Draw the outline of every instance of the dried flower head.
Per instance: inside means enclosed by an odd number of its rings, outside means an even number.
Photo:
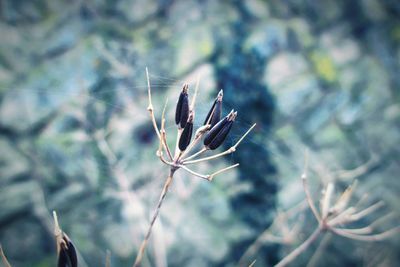
[[[157,155],[163,163],[167,164],[170,168],[169,174],[166,180],[160,196],[159,201],[155,210],[145,237],[139,249],[135,262],[133,266],[136,267],[140,266],[153,227],[158,215],[163,202],[171,184],[175,173],[178,169],[182,169],[193,175],[201,178],[210,181],[217,175],[239,166],[239,164],[235,164],[209,174],[201,174],[194,171],[187,166],[201,162],[212,160],[234,152],[239,144],[255,126],[255,124],[228,150],[212,156],[194,159],[206,151],[216,149],[223,143],[227,136],[237,115],[234,111],[230,112],[224,119],[220,120],[222,105],[222,89],[219,93],[211,109],[206,117],[205,124],[198,129],[193,140],[192,138],[194,115],[194,109],[198,86],[198,81],[197,83],[194,95],[191,102],[190,108],[187,91],[189,87],[185,84],[179,97],[176,108],[175,119],[175,123],[178,124],[178,129],[175,153],[173,155],[168,144],[165,129],[165,120],[164,116],[165,112],[162,113],[161,128],[158,127],[153,111],[150,82],[147,67],[146,74],[147,78],[149,103],[148,108],[154,129],[159,139],[159,147],[157,151]],[[190,154],[203,137],[205,146],[195,153]],[[168,158],[163,157],[166,151]]]

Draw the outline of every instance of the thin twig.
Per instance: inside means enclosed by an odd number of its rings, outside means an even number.
[[[299,246],[289,254],[280,261],[275,267],[281,267],[285,266],[289,263],[291,262],[308,248],[318,237],[322,231],[322,229],[321,227],[317,227],[314,232],[309,236],[307,240],[306,240]]]
[[[111,267],[111,254],[110,250],[107,250],[106,254],[106,258],[105,267]]]
[[[347,221],[349,216],[355,212],[357,210],[353,207],[350,207],[348,208],[336,216],[332,218],[329,219],[328,224],[330,226],[334,226],[338,224],[340,224]]]
[[[384,206],[384,202],[382,201],[380,201],[376,203],[361,211],[356,213],[349,216],[349,221],[355,221],[360,219],[364,217],[377,210],[383,206]]]
[[[305,199],[294,206],[290,208],[284,212],[278,213],[270,226],[261,233],[258,237],[247,249],[243,254],[239,260],[238,266],[244,266],[244,261],[256,253],[261,245],[267,242],[274,243],[279,243],[283,244],[286,240],[283,238],[275,236],[271,233],[273,228],[277,226],[281,226],[283,219],[287,220],[293,216],[304,210],[308,206]],[[290,232],[290,235],[294,235],[296,230],[294,226]]]
[[[371,223],[367,226],[360,228],[339,228],[346,231],[350,233],[359,234],[367,234],[372,233],[373,230],[379,225],[390,218],[392,218],[395,214],[396,213],[392,212],[380,217]]]
[[[184,163],[185,165],[192,164],[200,162],[202,162],[218,158],[225,155],[235,152],[237,147],[242,141],[250,132],[256,125],[257,124],[253,124],[246,132],[235,144],[235,145],[225,151],[215,155],[199,159],[195,160],[185,161]]]
[[[256,261],[255,259],[248,267],[253,267],[255,265]]]
[[[160,132],[161,136],[160,140],[162,141],[163,145],[165,148],[167,152],[168,156],[170,160],[173,160],[172,153],[171,155],[170,149],[167,142],[166,138],[165,123],[165,113],[168,101],[168,98],[167,98],[163,109],[162,116],[162,121],[161,128]]]
[[[215,172],[209,176],[209,180],[212,181],[215,176],[221,173],[229,170],[239,166],[239,163],[232,165],[227,167]]]
[[[151,89],[149,76],[148,72],[148,68],[146,66],[147,88],[148,86],[148,108],[147,108],[150,114],[150,115],[154,129],[158,137],[159,138],[160,138],[160,134],[155,118],[154,113],[154,109],[152,104]]]
[[[324,196],[321,207],[322,214],[322,218],[326,218],[330,209],[331,198],[334,190],[334,186],[333,183],[328,183],[327,188],[326,188]]]
[[[63,241],[62,236],[62,231],[59,225],[58,218],[56,211],[53,211],[54,227],[54,234],[56,238],[57,248],[57,254],[59,253],[61,249],[60,245]]]
[[[320,258],[323,254],[326,248],[332,237],[332,234],[329,232],[323,236],[322,240],[319,245],[315,252],[312,256],[310,260],[307,265],[307,267],[312,267],[317,266],[317,264]]]
[[[169,149],[167,146],[167,143],[162,141],[163,140],[162,135],[159,129],[158,128],[154,113],[154,108],[152,103],[151,90],[150,81],[147,66],[146,69],[147,84],[148,92],[148,108],[147,108],[150,114],[151,119],[153,126],[154,129],[158,137],[162,142],[164,147],[167,151],[168,153]],[[172,156],[170,152],[169,151],[168,155],[170,158],[170,160],[172,160]]]
[[[202,149],[188,157],[183,160],[183,162],[187,161],[196,157],[200,155],[209,149],[206,148],[208,147],[203,147]]]
[[[345,230],[340,229],[336,228],[330,228],[331,231],[341,236],[356,240],[363,241],[371,242],[376,241],[381,241],[394,235],[400,233],[400,226],[398,226],[391,229],[378,234],[370,235],[360,235],[351,233]]]
[[[183,165],[180,165],[179,167],[192,174],[198,177],[209,181],[209,179],[210,175],[204,175],[196,172]]]
[[[11,265],[8,260],[7,257],[6,257],[1,245],[0,243],[0,253],[2,260],[3,264],[7,267],[11,267]]]
[[[309,206],[318,222],[320,223],[321,222],[321,218],[317,210],[310,193],[307,181],[307,177],[308,161],[308,150],[306,150],[305,154],[305,158],[304,169],[303,173],[301,177],[303,185],[303,186]]]
[[[134,264],[133,266],[136,267],[140,266],[141,261],[143,257],[151,232],[155,222],[158,216],[162,205],[166,195],[172,182],[175,170],[171,169],[169,176],[167,178],[162,190],[157,206],[154,212],[148,229],[143,241],[142,242]]]
[[[196,84],[195,89],[194,95],[193,95],[191,103],[190,110],[191,111],[193,112],[195,107],[195,104],[198,92],[200,77],[201,76],[197,76]]]
[[[341,195],[338,199],[335,204],[330,210],[329,212],[333,214],[337,214],[343,211],[347,206],[350,200],[355,188],[357,184],[357,180],[355,180],[351,185],[346,188],[346,189]]]

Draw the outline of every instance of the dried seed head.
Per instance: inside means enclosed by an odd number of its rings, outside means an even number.
[[[217,124],[220,120],[221,118],[222,106],[223,90],[221,89],[218,94],[216,99],[215,99],[213,104],[209,112],[208,113],[204,122],[204,125],[210,124],[211,125],[210,128],[211,128]]]
[[[58,257],[58,267],[77,267],[78,265],[77,255],[76,250],[74,246],[68,236],[64,233],[62,233],[63,237],[60,245],[60,249]]]
[[[185,83],[179,97],[176,108],[175,119],[176,124],[181,128],[184,128],[188,119],[189,115],[189,108],[188,89],[188,85],[186,84]]]
[[[193,129],[193,117],[195,116],[191,112],[188,120],[184,128],[179,140],[179,144],[178,145],[180,150],[183,151],[187,148],[191,141]]]
[[[208,133],[205,137],[204,141],[204,145],[210,149],[211,150],[213,150],[219,147],[224,141],[230,130],[237,115],[237,113],[232,110],[229,114],[217,123]]]

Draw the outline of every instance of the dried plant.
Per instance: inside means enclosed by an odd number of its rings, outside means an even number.
[[[55,224],[54,230],[54,234],[56,238],[57,249],[58,261],[57,266],[60,267],[78,267],[77,253],[75,248],[72,242],[68,236],[62,231],[59,225],[57,215],[55,211],[53,211],[54,224]]]
[[[188,85],[184,85],[179,97],[176,108],[175,117],[175,122],[178,127],[175,151],[173,156],[168,144],[165,128],[165,115],[166,103],[162,112],[161,125],[159,129],[155,117],[152,102],[150,81],[147,68],[146,69],[148,91],[148,99],[149,103],[148,108],[154,129],[159,139],[159,147],[157,151],[157,155],[162,162],[170,167],[169,173],[167,177],[144,239],[139,249],[135,262],[133,266],[140,266],[145,250],[155,222],[158,216],[163,202],[171,184],[175,173],[178,169],[182,169],[195,176],[199,177],[208,181],[212,181],[215,176],[238,166],[240,164],[235,164],[209,174],[203,174],[195,172],[187,166],[203,162],[210,161],[231,153],[235,152],[236,148],[255,126],[255,124],[231,147],[225,151],[211,156],[201,158],[197,158],[206,151],[216,149],[223,143],[231,128],[238,113],[232,110],[228,115],[221,119],[222,101],[223,94],[222,89],[219,93],[207,115],[203,126],[199,127],[195,133],[194,139],[192,141],[193,127],[193,123],[195,116],[194,110],[198,88],[199,80],[197,82],[192,100],[189,106]],[[196,152],[192,153],[195,148],[202,139],[204,146]],[[163,157],[165,151],[167,158]]]
[[[260,234],[256,240],[249,246],[239,260],[238,266],[246,266],[248,260],[255,256],[256,254],[263,245],[267,243],[274,244],[288,245],[293,244],[296,240],[299,233],[304,220],[304,217],[302,213],[306,208],[308,203],[304,200],[299,203],[293,207],[285,211],[278,211],[274,218],[274,219],[270,226]]]
[[[0,243],[0,255],[3,263],[5,267],[11,267],[11,265],[8,260],[7,257],[6,257],[1,245]]]
[[[364,197],[354,205],[349,205],[356,183],[354,183],[346,189],[334,203],[332,203],[332,198],[334,194],[334,183],[328,183],[321,198],[319,211],[314,203],[307,182],[307,172],[308,158],[306,152],[304,172],[301,177],[303,186],[305,193],[307,202],[314,216],[318,222],[318,226],[309,237],[289,254],[280,261],[276,266],[280,267],[285,266],[291,262],[308,248],[323,233],[327,232],[351,239],[363,241],[380,241],[390,237],[400,232],[400,225],[380,233],[375,232],[378,225],[392,216],[392,212],[378,218],[367,226],[360,228],[350,228],[346,225],[359,221],[382,207],[384,202],[380,201],[365,208],[360,209],[361,204],[366,200],[367,196]]]

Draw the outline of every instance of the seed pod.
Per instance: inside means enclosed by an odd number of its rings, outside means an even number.
[[[184,128],[188,119],[189,115],[189,105],[188,92],[187,94],[188,89],[188,85],[184,84],[182,91],[180,95],[177,103],[175,117],[175,121],[178,126],[180,125],[180,128]]]
[[[204,122],[204,125],[210,124],[210,128],[214,127],[220,120],[221,119],[222,103],[223,94],[223,90],[221,89],[210,110],[208,113]]]
[[[65,233],[62,233],[63,237],[62,243],[60,244],[60,248],[58,260],[58,267],[77,267],[78,265],[76,250],[74,246],[71,241]]]
[[[231,111],[228,115],[217,123],[208,133],[205,137],[204,141],[204,145],[210,149],[211,150],[213,150],[219,147],[224,141],[230,130],[237,115],[237,112],[235,112]]]
[[[192,116],[190,116],[189,120],[186,124],[180,137],[179,142],[179,149],[182,151],[186,150],[186,149],[190,143],[192,137],[193,127],[193,121]]]

